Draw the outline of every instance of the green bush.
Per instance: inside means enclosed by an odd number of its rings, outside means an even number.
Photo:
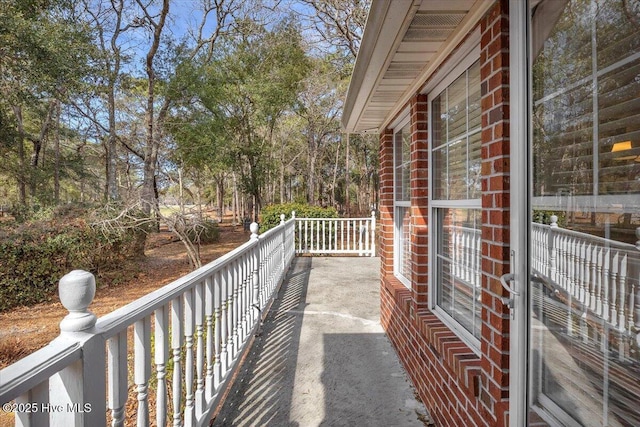
[[[65,274],[74,269],[83,269],[100,276],[103,272],[119,268],[123,262],[133,254],[134,232],[108,231],[95,229],[82,217],[77,217],[78,211],[72,214],[60,215],[55,219],[31,221],[16,227],[0,231],[0,299],[0,312],[19,305],[29,305],[50,300],[56,292],[59,279]]]
[[[217,222],[212,220],[207,219],[198,224],[197,226],[188,228],[187,232],[187,236],[192,243],[199,244],[209,244],[214,243],[218,241],[220,236],[220,231]]]
[[[559,227],[564,227],[566,224],[566,216],[565,212],[561,211],[559,212],[555,211],[543,210],[533,210],[532,219],[533,222],[547,225],[551,225],[551,216],[555,214],[558,218],[557,223]]]
[[[262,233],[280,224],[280,215],[285,213],[285,221],[291,218],[292,211],[295,211],[296,217],[299,218],[338,218],[338,214],[335,208],[331,207],[326,208],[300,203],[285,203],[287,204],[269,205],[262,209],[261,216],[260,232]]]

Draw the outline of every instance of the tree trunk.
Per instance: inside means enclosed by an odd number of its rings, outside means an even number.
[[[116,131],[115,108],[115,97],[114,93],[115,89],[115,82],[110,81],[109,85],[108,98],[109,133],[105,147],[106,155],[105,163],[106,169],[106,195],[107,201],[113,201],[118,200],[119,194],[116,177],[116,152],[117,138]]]
[[[26,158],[24,146],[25,134],[21,107],[17,106],[13,106],[13,111],[16,118],[18,130],[18,136],[17,141],[19,162],[17,176],[19,198],[20,204],[25,205],[27,196],[26,189],[26,182],[27,180],[25,175],[26,167]]]
[[[221,176],[215,176],[216,188],[216,207],[218,219],[219,223],[223,221],[224,205],[224,178]]]
[[[155,92],[155,74],[153,63],[156,54],[160,44],[160,39],[167,15],[169,11],[169,0],[163,0],[163,6],[159,16],[159,22],[155,23],[146,9],[144,9],[147,19],[154,29],[152,44],[146,56],[146,71],[148,79],[147,90],[147,102],[145,114],[146,141],[141,198],[143,212],[149,216],[156,203],[155,188],[155,179],[159,148],[159,137],[154,134],[154,114]]]
[[[60,115],[61,109],[59,100],[56,104],[56,122],[54,138],[54,201],[57,206],[60,202]]]
[[[336,201],[335,197],[337,180],[338,164],[339,159],[340,143],[336,144],[337,148],[336,149],[336,157],[334,166],[334,170],[332,183],[331,190],[331,205],[335,207],[336,205]]]

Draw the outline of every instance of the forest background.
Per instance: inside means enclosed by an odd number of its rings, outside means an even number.
[[[164,205],[211,204],[221,212],[228,205],[238,218],[248,216],[257,219],[261,207],[273,203],[296,202],[335,207],[340,213],[369,212],[377,200],[377,152],[375,138],[342,134],[339,121],[346,90],[364,26],[368,0],[79,0],[0,0],[0,205],[18,217],[45,207],[80,203],[134,205],[150,216]]]
[[[373,135],[345,135],[339,126],[342,106],[365,24],[370,0],[0,0],[0,311],[50,299],[59,278],[71,269],[84,268],[103,278],[107,270],[118,270],[124,261],[144,253],[147,236],[162,227],[174,233],[184,245],[192,266],[201,266],[200,245],[217,239],[216,223],[225,217],[236,224],[250,220],[259,221],[267,205],[288,203],[319,216],[370,214],[377,204],[377,137]]]

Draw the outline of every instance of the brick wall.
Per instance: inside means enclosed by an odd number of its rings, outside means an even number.
[[[413,297],[413,307],[414,311],[427,307],[428,299],[428,177],[428,108],[427,95],[419,94],[412,98],[410,102],[411,130],[411,175],[410,179],[411,191],[411,245],[412,271],[411,278]]]
[[[381,321],[401,360],[437,425],[446,426],[503,426],[508,424],[508,384],[509,316],[499,297],[506,296],[498,277],[507,272],[509,264],[509,165],[508,46],[508,0],[499,0],[481,21],[482,161],[482,320],[480,357],[473,351],[428,308],[428,160],[428,105],[426,95],[417,95],[410,101],[411,127],[411,144],[412,284],[409,290],[393,276],[393,130],[385,130],[381,135],[380,149],[381,181],[380,213],[381,295]]]
[[[497,426],[508,425],[508,402],[509,324],[509,313],[499,297],[507,296],[499,281],[499,277],[508,272],[509,266],[509,144],[509,73],[508,0],[499,0],[481,22],[481,56],[482,130],[482,302],[482,338],[481,342],[482,364],[482,377],[480,400],[487,417],[493,416]]]
[[[381,261],[381,277],[393,274],[393,199],[394,195],[393,170],[393,135],[392,130],[388,130],[381,135],[379,154],[380,163],[379,178],[380,197],[379,198],[379,212],[380,218],[377,229],[378,235],[378,251]]]

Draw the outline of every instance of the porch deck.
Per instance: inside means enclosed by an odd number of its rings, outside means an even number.
[[[409,381],[379,322],[379,260],[375,258],[338,258],[300,257],[295,259],[259,334],[215,420],[214,425],[382,425],[423,426],[429,418],[424,407],[415,397]]]

